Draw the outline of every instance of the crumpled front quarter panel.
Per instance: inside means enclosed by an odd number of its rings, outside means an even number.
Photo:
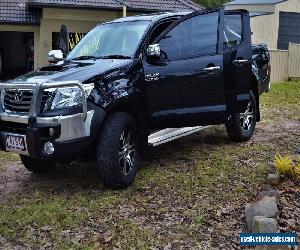
[[[135,102],[140,101],[144,92],[144,73],[142,64],[140,60],[135,60],[131,64],[121,68],[110,71],[105,76],[100,78],[95,81],[95,88],[90,95],[89,100],[108,111],[114,108],[115,106],[125,102]]]

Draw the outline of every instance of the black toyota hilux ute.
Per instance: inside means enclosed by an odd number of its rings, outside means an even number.
[[[249,140],[253,134],[256,123],[260,120],[259,103],[260,94],[269,90],[270,71],[269,54],[265,44],[252,46],[249,13],[243,10],[229,11],[222,9],[217,9],[188,13],[163,13],[123,18],[99,25],[90,31],[71,52],[56,50],[48,53],[49,65],[7,82],[0,84],[1,94],[1,111],[0,116],[1,146],[2,150],[20,154],[22,162],[26,168],[34,173],[43,173],[53,170],[57,163],[91,152],[95,153],[97,160],[97,170],[100,178],[104,185],[114,188],[125,188],[133,182],[143,153],[149,144],[149,138],[153,138],[153,133],[158,133],[160,139],[167,128],[173,128],[172,132],[175,138],[183,134],[190,134],[191,129],[210,125],[225,124],[229,137],[238,142]],[[159,139],[155,138],[156,144],[159,144]],[[172,140],[167,136],[164,141]]]

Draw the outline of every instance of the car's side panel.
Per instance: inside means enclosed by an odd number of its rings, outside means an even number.
[[[146,92],[151,125],[155,127],[174,127],[225,123],[226,109],[225,91],[223,81],[223,56],[220,52],[220,42],[217,37],[215,47],[216,52],[211,54],[194,56],[182,59],[169,59],[153,62],[144,61],[144,65],[146,84]],[[161,37],[157,39],[156,43],[160,42],[165,37],[169,38],[176,34],[171,34],[172,30],[192,19],[202,15],[217,13],[217,22],[221,22],[223,9],[218,11],[203,11],[185,16],[172,25]],[[220,32],[221,24],[216,24],[216,34]],[[199,37],[199,39],[205,39],[205,37]],[[162,46],[163,56],[164,52]]]
[[[224,121],[226,111],[225,94],[222,78],[223,73],[222,68],[223,59],[222,55],[214,55],[175,61],[173,62],[166,62],[163,67],[149,64],[144,64],[146,77],[150,75],[160,74],[156,79],[146,81],[148,109],[150,113],[152,125],[156,127],[165,127],[202,125],[211,124],[218,124]],[[220,69],[208,73],[203,69],[207,68],[209,63],[219,65]]]
[[[145,105],[145,95],[144,73],[142,64],[140,59],[136,59],[129,64],[124,67],[113,70],[109,72],[103,77],[98,77],[93,80],[95,84],[95,88],[90,95],[89,100],[109,112],[117,107],[121,105],[130,104],[134,105],[138,109],[140,108],[145,110],[144,103]]]

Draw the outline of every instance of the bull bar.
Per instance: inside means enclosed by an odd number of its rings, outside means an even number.
[[[41,104],[43,91],[47,89],[59,88],[68,87],[78,87],[82,93],[81,98],[83,111],[82,116],[83,121],[85,122],[87,118],[87,97],[82,83],[77,81],[63,81],[65,82],[42,83],[31,83],[33,84],[25,83],[0,83],[1,97],[1,109],[0,118],[1,120],[18,122],[25,123],[25,120],[29,118],[37,118],[40,113]],[[24,115],[16,113],[11,113],[5,112],[4,105],[4,91],[2,91],[6,89],[23,90],[32,90],[33,94],[30,106],[29,112],[29,116]]]

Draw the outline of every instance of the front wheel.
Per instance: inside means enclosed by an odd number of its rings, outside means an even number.
[[[134,181],[140,160],[140,154],[138,142],[138,134],[136,124],[133,118],[129,114],[121,112],[110,114],[106,120],[101,134],[98,139],[97,156],[97,171],[104,185],[111,188],[126,188]]]
[[[237,113],[233,114],[230,120],[226,124],[226,128],[228,136],[234,141],[239,142],[248,141],[253,135],[255,129],[257,117],[257,104],[256,99],[252,91],[250,93],[250,97],[246,110],[242,113]]]

